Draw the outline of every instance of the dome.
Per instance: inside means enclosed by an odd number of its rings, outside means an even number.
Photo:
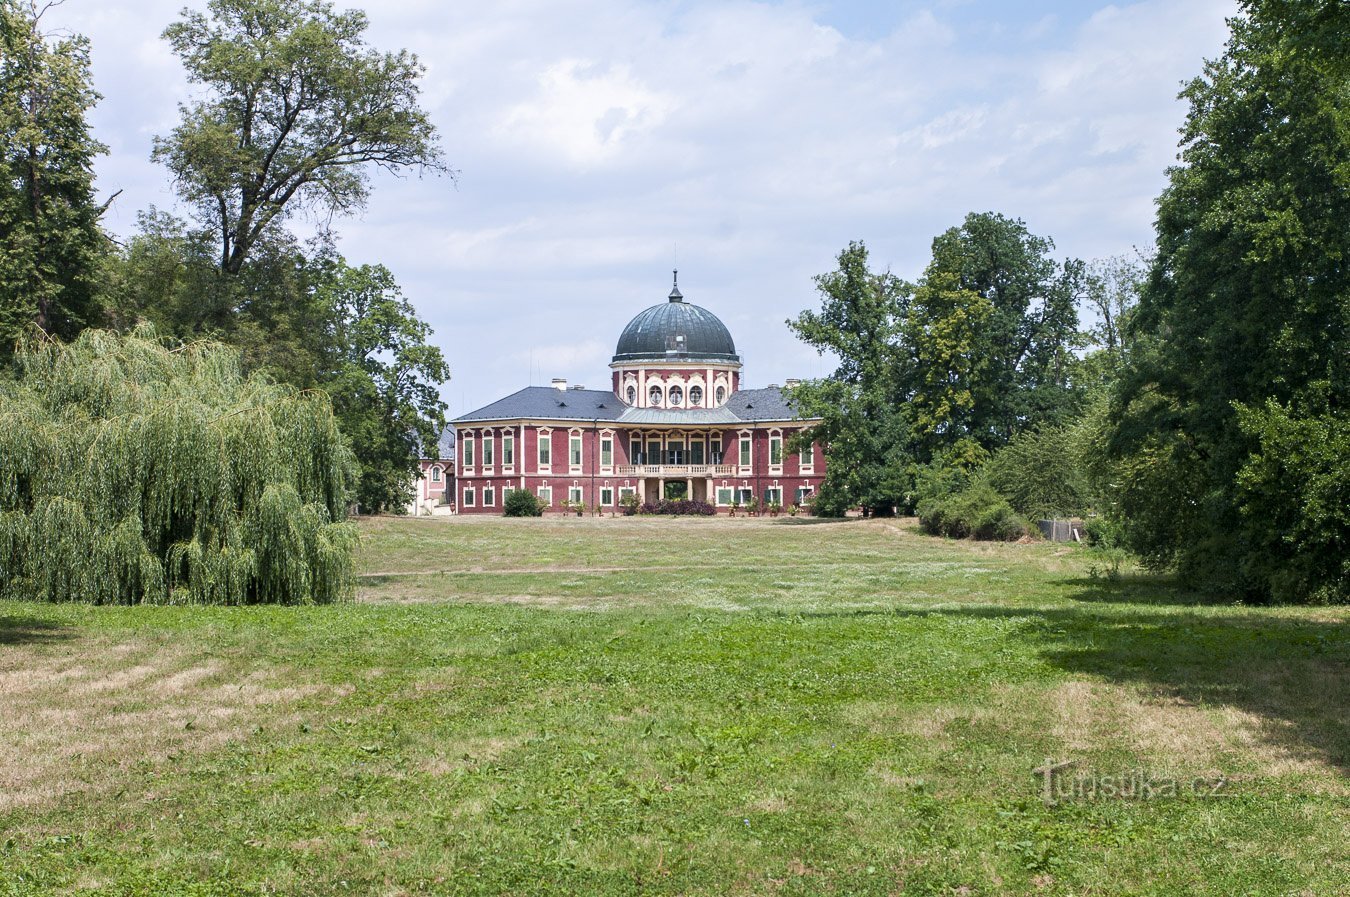
[[[702,307],[685,302],[676,285],[667,302],[649,307],[633,318],[620,335],[613,361],[619,363],[635,361],[694,360],[736,364],[740,361],[730,332],[715,315]]]

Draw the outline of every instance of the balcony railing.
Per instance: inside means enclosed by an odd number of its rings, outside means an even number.
[[[640,464],[638,465],[616,465],[614,469],[616,476],[655,476],[678,477],[705,476],[734,476],[738,470],[734,465],[718,464]]]

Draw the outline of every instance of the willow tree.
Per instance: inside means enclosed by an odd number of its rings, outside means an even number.
[[[355,531],[344,519],[352,463],[326,397],[242,375],[237,353],[214,343],[196,343],[170,349],[146,328],[127,336],[89,330],[71,345],[45,341],[21,345],[15,357],[16,379],[0,383],[0,596],[55,601],[234,604],[330,602],[349,594]]]

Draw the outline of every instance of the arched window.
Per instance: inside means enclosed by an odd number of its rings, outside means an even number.
[[[726,396],[726,391],[725,387],[719,385],[716,389],[715,398],[716,396],[716,404],[720,406],[725,402]]]
[[[671,406],[678,406],[682,404],[683,400],[683,389],[679,386],[672,386],[669,391],[669,402]]]
[[[701,407],[703,399],[703,391],[701,386],[694,385],[689,389],[689,400],[691,405],[695,407]]]
[[[440,466],[433,466],[431,469],[431,481],[437,483],[441,482],[442,470]]]
[[[660,386],[653,385],[649,390],[649,405],[655,407],[660,407],[662,403],[662,391]]]
[[[628,405],[636,405],[637,390],[634,385],[630,384],[627,388],[626,395]]]

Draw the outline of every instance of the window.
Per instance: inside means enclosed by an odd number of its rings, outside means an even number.
[[[751,464],[751,438],[747,436],[740,439],[739,448],[739,464],[743,467],[749,467]]]
[[[485,507],[492,507],[495,503],[495,488],[489,485],[483,487],[482,494],[482,505]]]
[[[441,482],[442,472],[441,468],[438,466],[433,466],[431,469],[431,481],[437,483]]]
[[[813,466],[814,457],[813,444],[807,444],[800,450],[799,463],[802,468],[809,468]]]
[[[552,505],[551,494],[551,487],[547,486],[541,486],[537,488],[537,497],[546,505]]]
[[[669,391],[669,404],[672,406],[680,406],[683,401],[683,389],[679,386],[672,386]]]
[[[483,466],[488,467],[493,466],[494,462],[495,434],[491,433],[486,433],[483,439]]]
[[[660,441],[653,440],[648,443],[647,459],[646,463],[655,465],[661,463],[661,445]]]
[[[578,486],[571,486],[568,491],[568,501],[572,503],[580,503],[582,500],[582,489]]]
[[[503,434],[502,458],[503,464],[507,467],[514,467],[514,433],[508,433]]]
[[[621,486],[618,490],[619,500],[622,501],[626,496],[635,495],[636,491],[635,487],[629,486]]]
[[[636,386],[630,384],[627,388],[626,393],[627,401],[629,405],[636,405],[637,391]]]
[[[729,487],[718,487],[716,490],[716,505],[725,506],[732,504],[733,493],[733,489]]]
[[[753,497],[753,490],[747,487],[742,487],[735,490],[735,500],[743,505],[748,505]]]
[[[600,506],[609,506],[614,504],[614,491],[612,487],[602,487],[600,490]]]
[[[662,391],[660,387],[655,385],[649,388],[649,405],[655,407],[660,407],[662,403]]]
[[[720,437],[714,437],[711,442],[711,464],[722,464],[722,445]]]
[[[698,407],[702,406],[703,396],[703,391],[701,386],[694,385],[689,389],[689,399],[691,406]]]
[[[725,402],[726,395],[726,391],[725,387],[719,385],[716,390],[715,394],[716,404],[720,406]]]
[[[667,445],[667,459],[666,463],[670,465],[681,465],[685,463],[684,454],[684,445],[683,441],[670,441]]]
[[[475,503],[475,489],[472,487],[466,487],[463,492],[463,504],[467,507],[472,507]]]
[[[781,505],[782,501],[782,487],[766,487],[764,491],[764,504],[777,503]]]
[[[798,488],[797,487],[795,500],[798,505],[805,503],[809,497],[813,492],[813,488],[809,486],[803,486]]]
[[[704,451],[705,445],[701,438],[690,444],[690,463],[696,465],[701,465],[705,463],[705,458]]]
[[[538,436],[538,464],[540,468],[545,468],[550,466],[551,462],[551,434],[546,431],[541,431]]]
[[[613,437],[604,437],[601,439],[600,458],[600,463],[602,467],[610,467],[613,463]]]
[[[569,453],[569,462],[572,467],[580,467],[582,463],[582,437],[579,435],[572,435],[569,441],[570,448]]]
[[[629,460],[630,464],[644,464],[640,440],[630,440],[630,453]]]
[[[474,463],[474,443],[472,435],[465,437],[461,445],[462,461],[462,465],[467,468],[472,467]]]
[[[782,462],[782,436],[772,435],[769,440],[770,454],[769,462],[771,466],[781,466]]]

